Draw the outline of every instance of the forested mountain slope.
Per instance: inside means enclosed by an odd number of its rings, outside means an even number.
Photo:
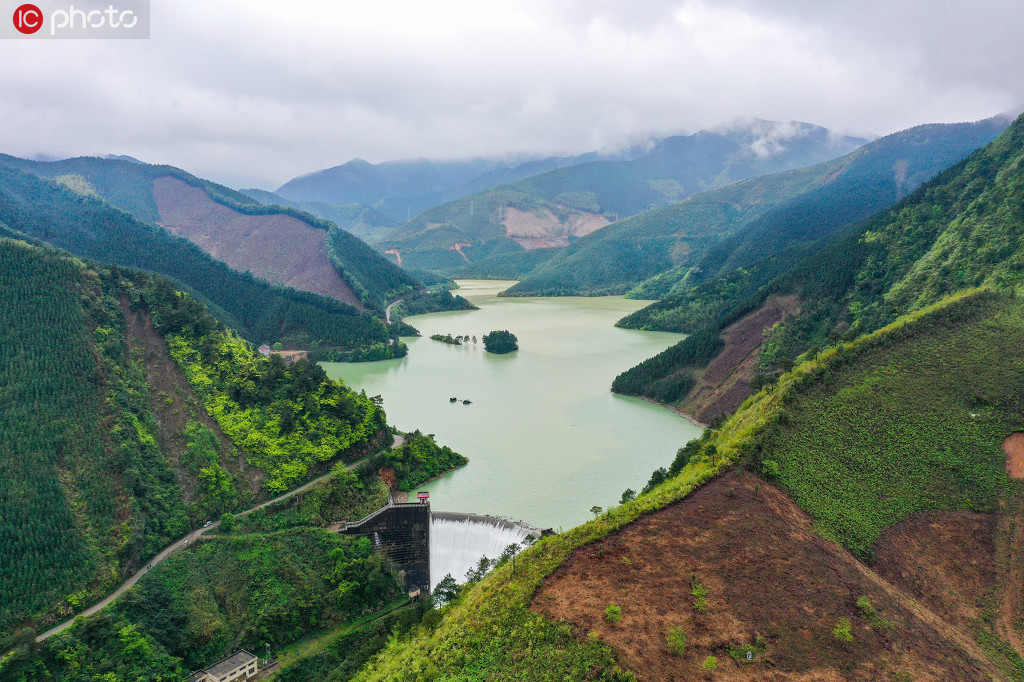
[[[409,670],[428,678],[629,680],[622,667],[644,680],[695,680],[713,670],[715,678],[763,680],[806,679],[1019,679],[1024,676],[1020,558],[1024,489],[1017,451],[1009,458],[1001,449],[1008,436],[1024,428],[1024,367],[1016,350],[1024,340],[1024,304],[1010,293],[984,290],[960,294],[800,364],[742,406],[718,428],[681,448],[663,483],[588,523],[540,542],[517,559],[463,593],[436,624],[395,641],[361,673],[357,680],[407,680]],[[711,479],[737,464],[742,471]]]
[[[220,318],[255,343],[279,341],[304,349],[315,343],[346,357],[359,357],[374,352],[380,354],[388,350],[389,332],[382,321],[345,303],[322,296],[272,285],[249,274],[236,272],[184,239],[177,238],[155,224],[142,221],[96,197],[85,196],[62,185],[25,172],[0,166],[0,222],[19,232],[70,251],[82,257],[126,267],[141,268],[168,276],[212,305]]]
[[[803,169],[761,177],[691,197],[684,202],[633,217],[584,237],[533,270],[508,294],[535,295],[626,293],[643,298],[660,298],[684,293],[711,279],[791,248],[795,253],[785,262],[793,266],[803,246],[891,205],[925,181],[995,138],[1010,123],[1004,116],[973,123],[923,125],[880,138],[843,157]]]
[[[817,126],[794,122],[788,124],[754,120],[736,126],[665,139],[635,159],[595,161],[547,172],[429,209],[404,225],[377,246],[383,250],[397,252],[410,267],[453,268],[494,258],[507,259],[512,255],[538,249],[562,248],[615,220],[745,178],[805,166],[848,153],[866,141],[836,136]]]
[[[0,301],[4,322],[0,331],[0,531],[0,630],[5,638],[15,627],[41,625],[84,608],[185,531],[222,512],[237,510],[290,488],[342,461],[353,461],[390,439],[380,404],[327,378],[320,366],[303,361],[286,366],[279,357],[261,358],[249,345],[207,313],[204,307],[159,276],[87,263],[47,246],[0,238]]]
[[[1024,231],[1024,168],[1024,119],[1019,118],[993,142],[926,184],[895,206],[834,236],[823,248],[760,289],[753,298],[716,300],[720,292],[711,291],[710,305],[721,306],[722,314],[682,343],[618,376],[612,390],[649,396],[675,403],[706,420],[732,410],[749,391],[750,373],[728,379],[740,387],[726,403],[687,404],[699,370],[718,354],[722,342],[717,339],[722,330],[756,311],[774,296],[795,296],[800,302],[799,311],[769,329],[763,347],[759,342],[752,367],[767,373],[787,366],[800,354],[874,329],[959,289],[986,284],[1012,287],[1021,281]]]
[[[208,251],[223,251],[234,259],[236,268],[258,270],[264,261],[281,261],[258,274],[273,282],[284,283],[295,279],[300,288],[339,296],[343,300],[382,310],[387,300],[418,285],[417,281],[389,262],[360,240],[327,221],[291,207],[264,205],[242,193],[197,177],[174,167],[86,157],[52,162],[36,162],[0,154],[0,163],[59,181],[83,194],[99,195],[115,206],[126,210],[145,222],[160,223],[191,237]],[[287,249],[282,255],[279,240],[309,241],[305,249]],[[298,272],[319,269],[322,274],[306,283]]]
[[[429,208],[481,192],[498,185],[507,184],[553,170],[595,161],[630,160],[646,153],[654,142],[646,141],[639,144],[565,157],[522,157],[436,161],[424,159],[392,161],[372,164],[358,158],[334,167],[313,172],[293,179],[278,188],[276,194],[309,207],[364,205],[369,206],[396,225]],[[328,219],[337,220],[329,215],[324,215]]]

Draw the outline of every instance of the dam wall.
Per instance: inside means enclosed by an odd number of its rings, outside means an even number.
[[[430,581],[430,542],[431,516],[429,504],[415,503],[399,503],[386,506],[357,522],[337,524],[333,529],[345,534],[367,537],[381,553],[393,562],[401,577],[406,591],[430,589],[433,585]]]

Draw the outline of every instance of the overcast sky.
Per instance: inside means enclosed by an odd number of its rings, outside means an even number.
[[[741,117],[808,121],[850,134],[885,134],[920,123],[971,120],[1024,109],[1024,3],[1019,0],[710,0],[359,0],[153,0],[150,40],[0,40],[0,151],[22,156],[118,153],[176,166],[231,185],[273,188],[296,175],[361,157],[372,162],[423,156],[436,159],[521,153],[576,153],[654,135],[686,133]]]

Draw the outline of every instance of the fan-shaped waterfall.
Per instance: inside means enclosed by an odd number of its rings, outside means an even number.
[[[497,559],[510,544],[520,544],[529,536],[539,537],[539,530],[528,525],[498,517],[450,512],[433,512],[431,516],[430,537],[430,580],[432,588],[449,573],[459,583],[464,582],[467,571],[476,566],[481,558]]]

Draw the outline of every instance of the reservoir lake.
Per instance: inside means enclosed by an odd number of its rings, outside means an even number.
[[[371,396],[381,395],[389,422],[403,431],[417,428],[471,459],[468,465],[418,489],[429,491],[433,510],[497,515],[543,528],[568,529],[592,517],[591,506],[613,507],[627,487],[639,492],[655,468],[671,464],[677,449],[700,434],[701,429],[671,410],[639,399],[612,394],[609,389],[614,376],[682,339],[680,334],[617,329],[614,322],[649,303],[617,297],[560,297],[498,298],[497,293],[515,283],[510,281],[462,280],[458,292],[481,309],[436,313],[405,318],[423,336],[403,339],[409,346],[409,355],[402,359],[368,363],[322,363],[328,374]],[[517,335],[520,350],[503,356],[487,353],[483,347],[483,334],[503,328]],[[456,346],[429,339],[433,333],[477,336],[477,343]]]

